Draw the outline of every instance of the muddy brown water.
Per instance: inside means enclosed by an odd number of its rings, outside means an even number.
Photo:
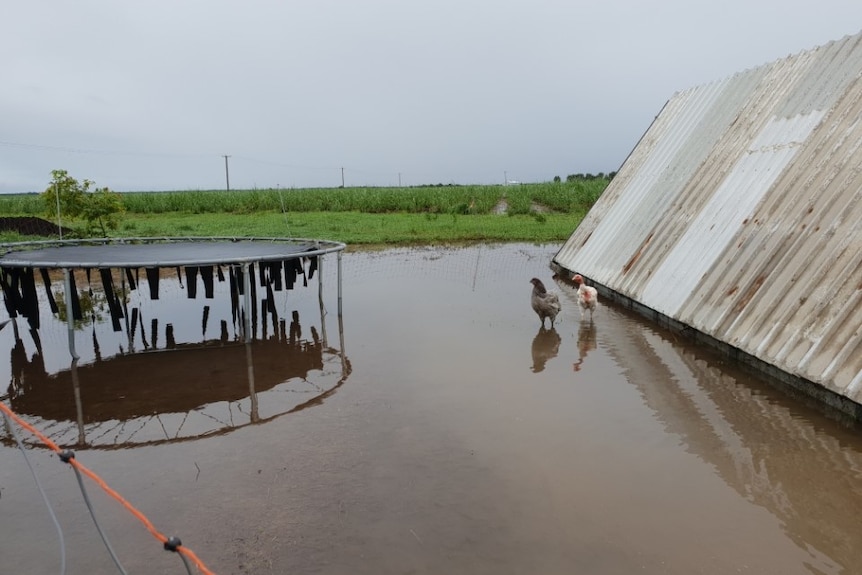
[[[601,304],[592,325],[581,321],[570,286],[554,283],[547,265],[558,246],[511,244],[460,248],[409,248],[343,254],[343,315],[337,318],[336,256],[323,260],[323,313],[316,281],[277,297],[276,317],[258,318],[256,342],[239,344],[227,294],[222,288],[212,300],[187,299],[181,286],[165,281],[159,302],[130,299],[140,310],[138,329],[113,332],[109,318],[80,328],[75,337],[81,364],[71,366],[63,325],[43,318],[39,346],[21,321],[0,329],[4,402],[64,446],[148,516],[160,532],[178,536],[216,573],[724,574],[728,573],[833,574],[862,572],[862,437],[858,429],[836,420],[618,308]],[[0,571],[7,573],[59,573],[61,546],[23,457],[7,429],[0,428]],[[89,517],[72,470],[20,429],[29,457],[63,528],[68,574],[117,573]],[[91,482],[86,484],[99,521],[128,573],[185,573],[184,567],[132,516]],[[554,331],[542,332],[528,303],[533,275],[562,293],[564,309]]]

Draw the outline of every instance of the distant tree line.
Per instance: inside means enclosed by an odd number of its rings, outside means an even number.
[[[600,179],[605,179],[609,181],[613,179],[617,172],[613,171],[608,173],[600,172],[596,174],[585,173],[570,174],[566,176],[566,182],[589,181]],[[555,176],[553,180],[556,184],[562,182],[560,176]]]

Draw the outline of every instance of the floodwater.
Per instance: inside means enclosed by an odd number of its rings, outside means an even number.
[[[43,311],[38,343],[22,319],[0,329],[0,371],[10,387],[0,390],[3,401],[61,445],[143,512],[163,534],[179,536],[214,573],[617,574],[849,574],[862,572],[862,433],[831,417],[616,307],[601,304],[592,323],[581,321],[570,286],[554,282],[547,266],[558,246],[511,244],[460,248],[407,248],[342,254],[343,314],[337,315],[337,256],[329,254],[308,286],[273,294],[274,307],[257,317],[254,343],[242,344],[227,292],[220,283],[212,300],[187,298],[177,279],[164,279],[158,302],[132,291],[136,321],[114,332],[109,316],[79,328],[74,337],[80,363],[72,366],[64,326]],[[13,436],[0,424],[0,571],[7,573],[59,573],[60,547],[56,531]],[[63,529],[67,574],[117,573],[89,516],[72,470],[23,430],[16,428]],[[185,568],[129,513],[88,480],[97,518],[128,573],[185,573]],[[543,332],[528,302],[533,275],[561,292],[564,308],[554,331]]]

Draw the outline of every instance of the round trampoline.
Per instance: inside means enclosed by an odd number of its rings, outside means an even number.
[[[231,283],[231,302],[235,311],[242,311],[245,327],[245,340],[250,341],[257,310],[255,268],[259,277],[259,286],[268,292],[292,289],[299,275],[304,286],[318,271],[325,254],[338,253],[338,312],[341,316],[341,253],[347,246],[343,243],[318,239],[290,238],[185,237],[181,238],[146,237],[142,238],[106,238],[91,240],[56,240],[0,244],[0,285],[10,319],[20,315],[28,319],[35,330],[39,328],[39,312],[36,291],[36,276],[41,275],[52,310],[57,311],[51,288],[51,270],[62,270],[64,274],[66,309],[71,310],[75,320],[81,319],[79,295],[75,278],[75,269],[90,279],[90,270],[98,270],[115,326],[123,313],[117,291],[113,285],[115,277],[135,290],[137,270],[144,267],[152,299],[158,299],[159,269],[175,268],[178,277],[183,269],[188,282],[188,294],[190,298],[196,297],[197,277],[203,282],[207,298],[211,296],[214,275],[222,282],[228,275]],[[68,322],[70,353],[76,358],[72,321]],[[318,288],[322,294],[322,279],[318,279]]]
[[[5,244],[0,247],[0,268],[112,268],[223,265],[278,261],[304,257],[311,257],[344,250],[346,244],[325,240],[282,238],[244,238],[214,237],[210,238],[132,238],[89,240],[67,240]]]

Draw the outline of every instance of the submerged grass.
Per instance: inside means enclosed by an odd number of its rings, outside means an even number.
[[[125,211],[117,236],[270,236],[313,237],[360,244],[421,243],[451,241],[559,241],[568,237],[607,185],[607,179],[505,186],[442,186],[375,188],[293,189],[265,189],[226,191],[131,192],[122,194]],[[40,195],[0,195],[0,214],[47,216]],[[0,241],[22,241],[18,234],[0,233]]]

